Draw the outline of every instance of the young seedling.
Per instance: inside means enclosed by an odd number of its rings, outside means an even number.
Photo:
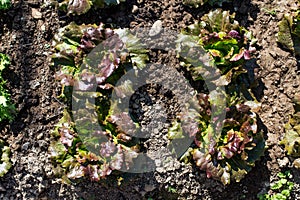
[[[281,172],[279,172],[277,176],[278,176],[279,180],[274,183],[272,183],[269,192],[266,194],[259,194],[258,196],[259,200],[285,200],[289,199],[294,186],[294,183],[288,180],[292,178],[290,171],[287,171],[283,173]]]

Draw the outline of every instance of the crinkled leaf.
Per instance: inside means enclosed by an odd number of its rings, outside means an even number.
[[[296,11],[298,12],[290,14],[285,14],[283,18],[278,24],[279,31],[277,35],[277,41],[285,48],[291,51],[295,52],[295,54],[299,56],[300,54],[300,11]]]
[[[71,168],[70,166],[70,170],[67,174],[67,177],[70,179],[77,179],[83,177],[85,174],[85,167],[78,164],[74,164]]]
[[[60,141],[61,139],[61,143],[66,145],[70,147],[72,146],[72,144],[74,137],[72,130],[68,127],[61,127],[60,129],[59,127],[59,132],[61,136]]]
[[[224,184],[229,184],[231,179],[237,182],[241,180],[248,171],[250,171],[254,164],[263,154],[265,145],[264,141],[263,134],[257,130],[256,117],[255,113],[252,112],[249,106],[242,104],[236,104],[229,103],[231,106],[227,110],[226,118],[224,121],[224,125],[220,135],[216,133],[216,130],[210,125],[203,126],[201,122],[199,126],[200,130],[197,134],[196,139],[197,139],[196,144],[200,149],[193,151],[193,157],[197,165],[201,170],[205,170],[208,177],[212,177],[220,181]],[[205,115],[210,116],[210,113],[205,112],[207,108],[202,110],[201,113],[200,122],[205,121],[209,122],[210,117],[205,117]],[[200,103],[200,105],[207,105],[204,103]],[[218,100],[213,103],[218,104]]]
[[[292,51],[294,50],[294,45],[292,37],[291,32],[290,30],[293,22],[293,18],[291,15],[286,14],[283,18],[278,24],[279,30],[277,39],[279,43],[280,43],[286,48]]]
[[[286,152],[287,150],[288,155],[296,156],[300,156],[300,138],[299,134],[295,131],[291,130],[287,130],[282,141],[281,142],[285,147]]]
[[[172,125],[168,130],[168,138],[172,140],[175,139],[183,138],[184,136],[182,135],[183,133],[182,129],[181,124],[176,121],[175,122],[174,121]]]
[[[213,59],[211,55],[206,53],[205,49],[198,44],[197,43],[200,37],[191,35],[179,34],[178,38],[176,42],[176,49],[180,58],[184,60],[180,64],[185,67],[191,74],[194,80],[203,80],[204,78],[209,79],[213,79],[219,76],[219,70],[215,67]]]
[[[115,152],[116,148],[115,144],[110,141],[106,142],[104,142],[100,145],[101,147],[100,151],[100,155],[103,157],[108,157],[113,153]]]
[[[124,112],[120,113],[116,113],[111,115],[108,120],[110,122],[117,125],[116,127],[117,131],[122,132],[127,134],[132,135],[135,133],[137,126],[132,120],[128,113]]]
[[[59,4],[59,8],[67,12],[69,13],[67,14],[73,14],[80,15],[85,13],[89,11],[91,8],[93,6],[101,8],[103,8],[107,6],[110,6],[119,4],[121,2],[125,2],[125,0],[64,0],[60,3]]]
[[[118,29],[115,31],[109,28],[106,28],[102,22],[99,26],[91,25],[77,25],[71,22],[71,24],[59,30],[59,32],[55,37],[53,44],[55,51],[53,55],[54,66],[60,66],[61,70],[57,74],[56,78],[62,82],[63,86],[75,86],[75,90],[87,91],[93,89],[96,84],[102,89],[110,89],[119,78],[117,73],[122,74],[122,70],[117,71],[121,63],[130,62],[140,68],[144,67],[146,62],[148,59],[147,51],[137,38],[126,29]],[[127,59],[128,55],[131,59]],[[88,74],[92,72],[92,76]]]
[[[294,101],[295,102],[294,107],[295,112],[291,115],[289,120],[287,124],[285,126],[285,133],[283,138],[281,142],[281,144],[285,146],[285,150],[287,151],[287,154],[295,157],[299,157],[300,155],[300,119],[299,104],[298,99],[299,101],[299,93],[295,94]]]
[[[230,173],[227,172],[225,170],[221,176],[221,182],[225,185],[230,184]]]
[[[216,9],[203,16],[201,19],[202,21],[189,26],[179,35],[177,42],[177,49],[179,56],[183,61],[181,65],[191,72],[194,80],[202,80],[202,75],[207,79],[211,79],[211,77],[221,74],[218,79],[212,81],[219,86],[228,85],[242,73],[248,72],[243,67],[245,60],[249,60],[251,58],[251,54],[255,51],[255,47],[252,46],[256,43],[256,41],[251,32],[240,26],[237,21],[234,20],[234,14],[232,15],[227,11],[223,11],[220,9]],[[203,56],[198,53],[202,53],[201,48],[204,48],[213,58],[213,62],[202,62]],[[209,66],[214,67],[214,63],[217,67],[217,70],[206,68]]]
[[[244,57],[245,51],[244,47],[243,49],[242,47],[239,52],[240,53],[238,53],[234,55],[233,56],[230,60],[231,61],[237,61]]]
[[[113,170],[120,170],[122,168],[124,160],[124,156],[123,151],[120,145],[118,145],[117,148],[117,153],[112,157],[112,161],[110,163],[110,168]]]
[[[67,152],[67,150],[63,144],[59,141],[55,141],[57,142],[53,142],[50,144],[49,151],[48,149],[51,158],[56,160],[56,161],[60,163],[64,160],[63,159]]]
[[[235,182],[240,182],[244,177],[247,173],[248,172],[244,169],[238,169],[237,171],[233,170],[232,169],[232,173],[231,177],[234,181],[235,179]]]
[[[84,171],[85,175],[90,177],[90,180],[95,181],[99,181],[100,179],[99,171],[98,169],[98,165],[88,165],[85,169],[84,167]]]
[[[112,170],[109,165],[110,164],[104,163],[105,164],[101,165],[99,172],[100,177],[103,178],[111,174]]]
[[[0,53],[0,74],[2,70],[9,65],[10,65],[10,60],[8,56],[4,54]]]
[[[0,177],[3,177],[9,170],[12,166],[11,162],[10,161],[10,148],[4,144],[4,141],[0,139]]]
[[[82,14],[86,13],[91,7],[92,3],[92,1],[88,0],[70,0],[67,8],[68,9],[68,13],[74,13],[79,15]]]
[[[11,0],[0,0],[0,10],[6,10],[10,8],[11,6]]]
[[[146,65],[146,63],[149,59],[148,54],[147,56],[148,51],[145,47],[140,41],[140,39],[139,39],[129,32],[131,31],[127,29],[118,29],[114,31],[119,35],[120,39],[124,42],[126,50],[127,49],[129,53],[129,54],[132,64],[136,66],[140,69],[144,68]]]
[[[223,11],[220,9],[216,9],[213,11],[209,12],[209,14],[205,15],[200,19],[207,24],[205,25],[208,26],[210,32],[228,32],[232,30],[236,30],[238,27],[239,26],[237,21],[234,21],[235,14],[233,14],[231,15],[229,11]]]

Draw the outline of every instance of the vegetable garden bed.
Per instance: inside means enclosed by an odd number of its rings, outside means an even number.
[[[249,0],[196,1],[184,0],[159,1],[151,0],[103,1],[99,0],[29,1],[5,0],[0,3],[0,199],[295,199],[300,198],[299,107],[299,82],[300,1],[292,0],[263,1]]]

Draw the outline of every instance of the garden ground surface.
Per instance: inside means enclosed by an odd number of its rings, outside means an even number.
[[[258,193],[268,192],[270,182],[276,180],[276,174],[280,171],[289,169],[292,162],[291,158],[287,157],[279,144],[284,132],[283,128],[293,110],[292,98],[295,93],[300,91],[300,70],[295,57],[289,52],[284,50],[277,45],[275,35],[278,31],[277,24],[284,14],[296,9],[297,5],[295,0],[236,0],[231,4],[226,4],[224,8],[235,12],[238,22],[252,31],[257,39],[259,48],[253,59],[247,63],[248,68],[253,68],[260,84],[256,92],[262,105],[259,116],[264,127],[266,142],[268,147],[264,156],[247,176],[239,183],[234,183],[226,187],[216,181],[206,178],[205,174],[187,165],[180,163],[176,160],[172,161],[168,168],[145,174],[125,174],[121,186],[116,183],[117,175],[109,178],[102,183],[83,182],[71,185],[62,184],[60,178],[54,176],[48,156],[51,131],[62,115],[64,105],[56,98],[60,91],[60,85],[54,80],[54,71],[50,66],[50,49],[52,38],[59,28],[64,26],[73,21],[79,24],[84,23],[111,23],[118,27],[139,28],[150,28],[155,21],[161,20],[164,28],[179,31],[186,26],[191,24],[210,10],[209,5],[199,9],[194,9],[184,6],[180,0],[161,1],[157,0],[129,0],[125,3],[110,9],[91,10],[86,14],[79,17],[66,16],[49,4],[48,0],[40,1],[13,0],[13,6],[9,11],[0,13],[0,52],[10,55],[12,63],[4,74],[11,92],[13,101],[16,105],[18,112],[16,119],[10,124],[0,124],[0,137],[5,139],[11,147],[13,168],[0,181],[0,199],[113,199],[145,199],[149,198],[158,199],[255,199]],[[173,50],[167,51],[151,50],[151,62],[175,66],[179,63]],[[292,199],[300,199],[300,173],[292,168],[295,185]],[[167,37],[160,37],[156,43],[163,42]]]

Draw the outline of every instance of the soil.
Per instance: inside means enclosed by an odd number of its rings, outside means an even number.
[[[51,131],[62,115],[62,111],[65,105],[56,98],[60,91],[60,85],[54,79],[54,70],[50,65],[50,48],[52,39],[57,30],[72,21],[79,24],[100,23],[98,22],[110,23],[117,27],[125,27],[133,29],[144,28],[151,28],[154,22],[161,20],[162,26],[176,32],[197,20],[212,7],[206,6],[196,9],[184,6],[180,0],[129,0],[115,7],[107,9],[91,10],[86,14],[81,16],[67,16],[56,9],[48,0],[38,1],[13,0],[13,6],[9,11],[0,13],[0,52],[10,55],[12,63],[4,73],[8,88],[12,94],[12,100],[16,105],[18,112],[16,119],[10,124],[6,123],[0,124],[0,138],[7,141],[12,151],[12,158],[13,168],[0,181],[0,199],[106,199],[110,200],[127,199],[257,199],[257,194],[268,191],[269,184],[275,180],[277,173],[291,168],[295,185],[292,195],[292,199],[300,199],[300,172],[292,168],[292,158],[286,156],[283,147],[279,145],[279,141],[282,137],[284,132],[283,128],[293,110],[292,98],[295,93],[300,91],[300,75],[299,62],[292,53],[283,49],[276,44],[277,23],[282,18],[284,13],[289,13],[297,8],[296,0],[235,0],[231,3],[224,4],[223,8],[232,12],[236,12],[236,17],[240,24],[252,31],[257,39],[259,48],[254,58],[247,63],[247,67],[252,68],[260,85],[255,92],[263,106],[258,114],[265,133],[267,148],[265,155],[242,181],[225,187],[220,183],[211,179],[207,179],[205,173],[198,170],[191,165],[186,165],[172,158],[167,166],[159,168],[154,172],[139,174],[132,174],[128,173],[122,176],[124,180],[118,186],[116,179],[120,176],[116,175],[97,183],[85,181],[70,185],[62,184],[61,179],[54,175],[48,155]],[[162,33],[162,37],[152,40],[144,41],[153,47],[150,53],[152,62],[169,66],[178,66],[179,62],[171,46],[166,51],[165,38],[173,36],[168,33]],[[161,144],[160,138],[153,137],[148,143],[157,145]]]

